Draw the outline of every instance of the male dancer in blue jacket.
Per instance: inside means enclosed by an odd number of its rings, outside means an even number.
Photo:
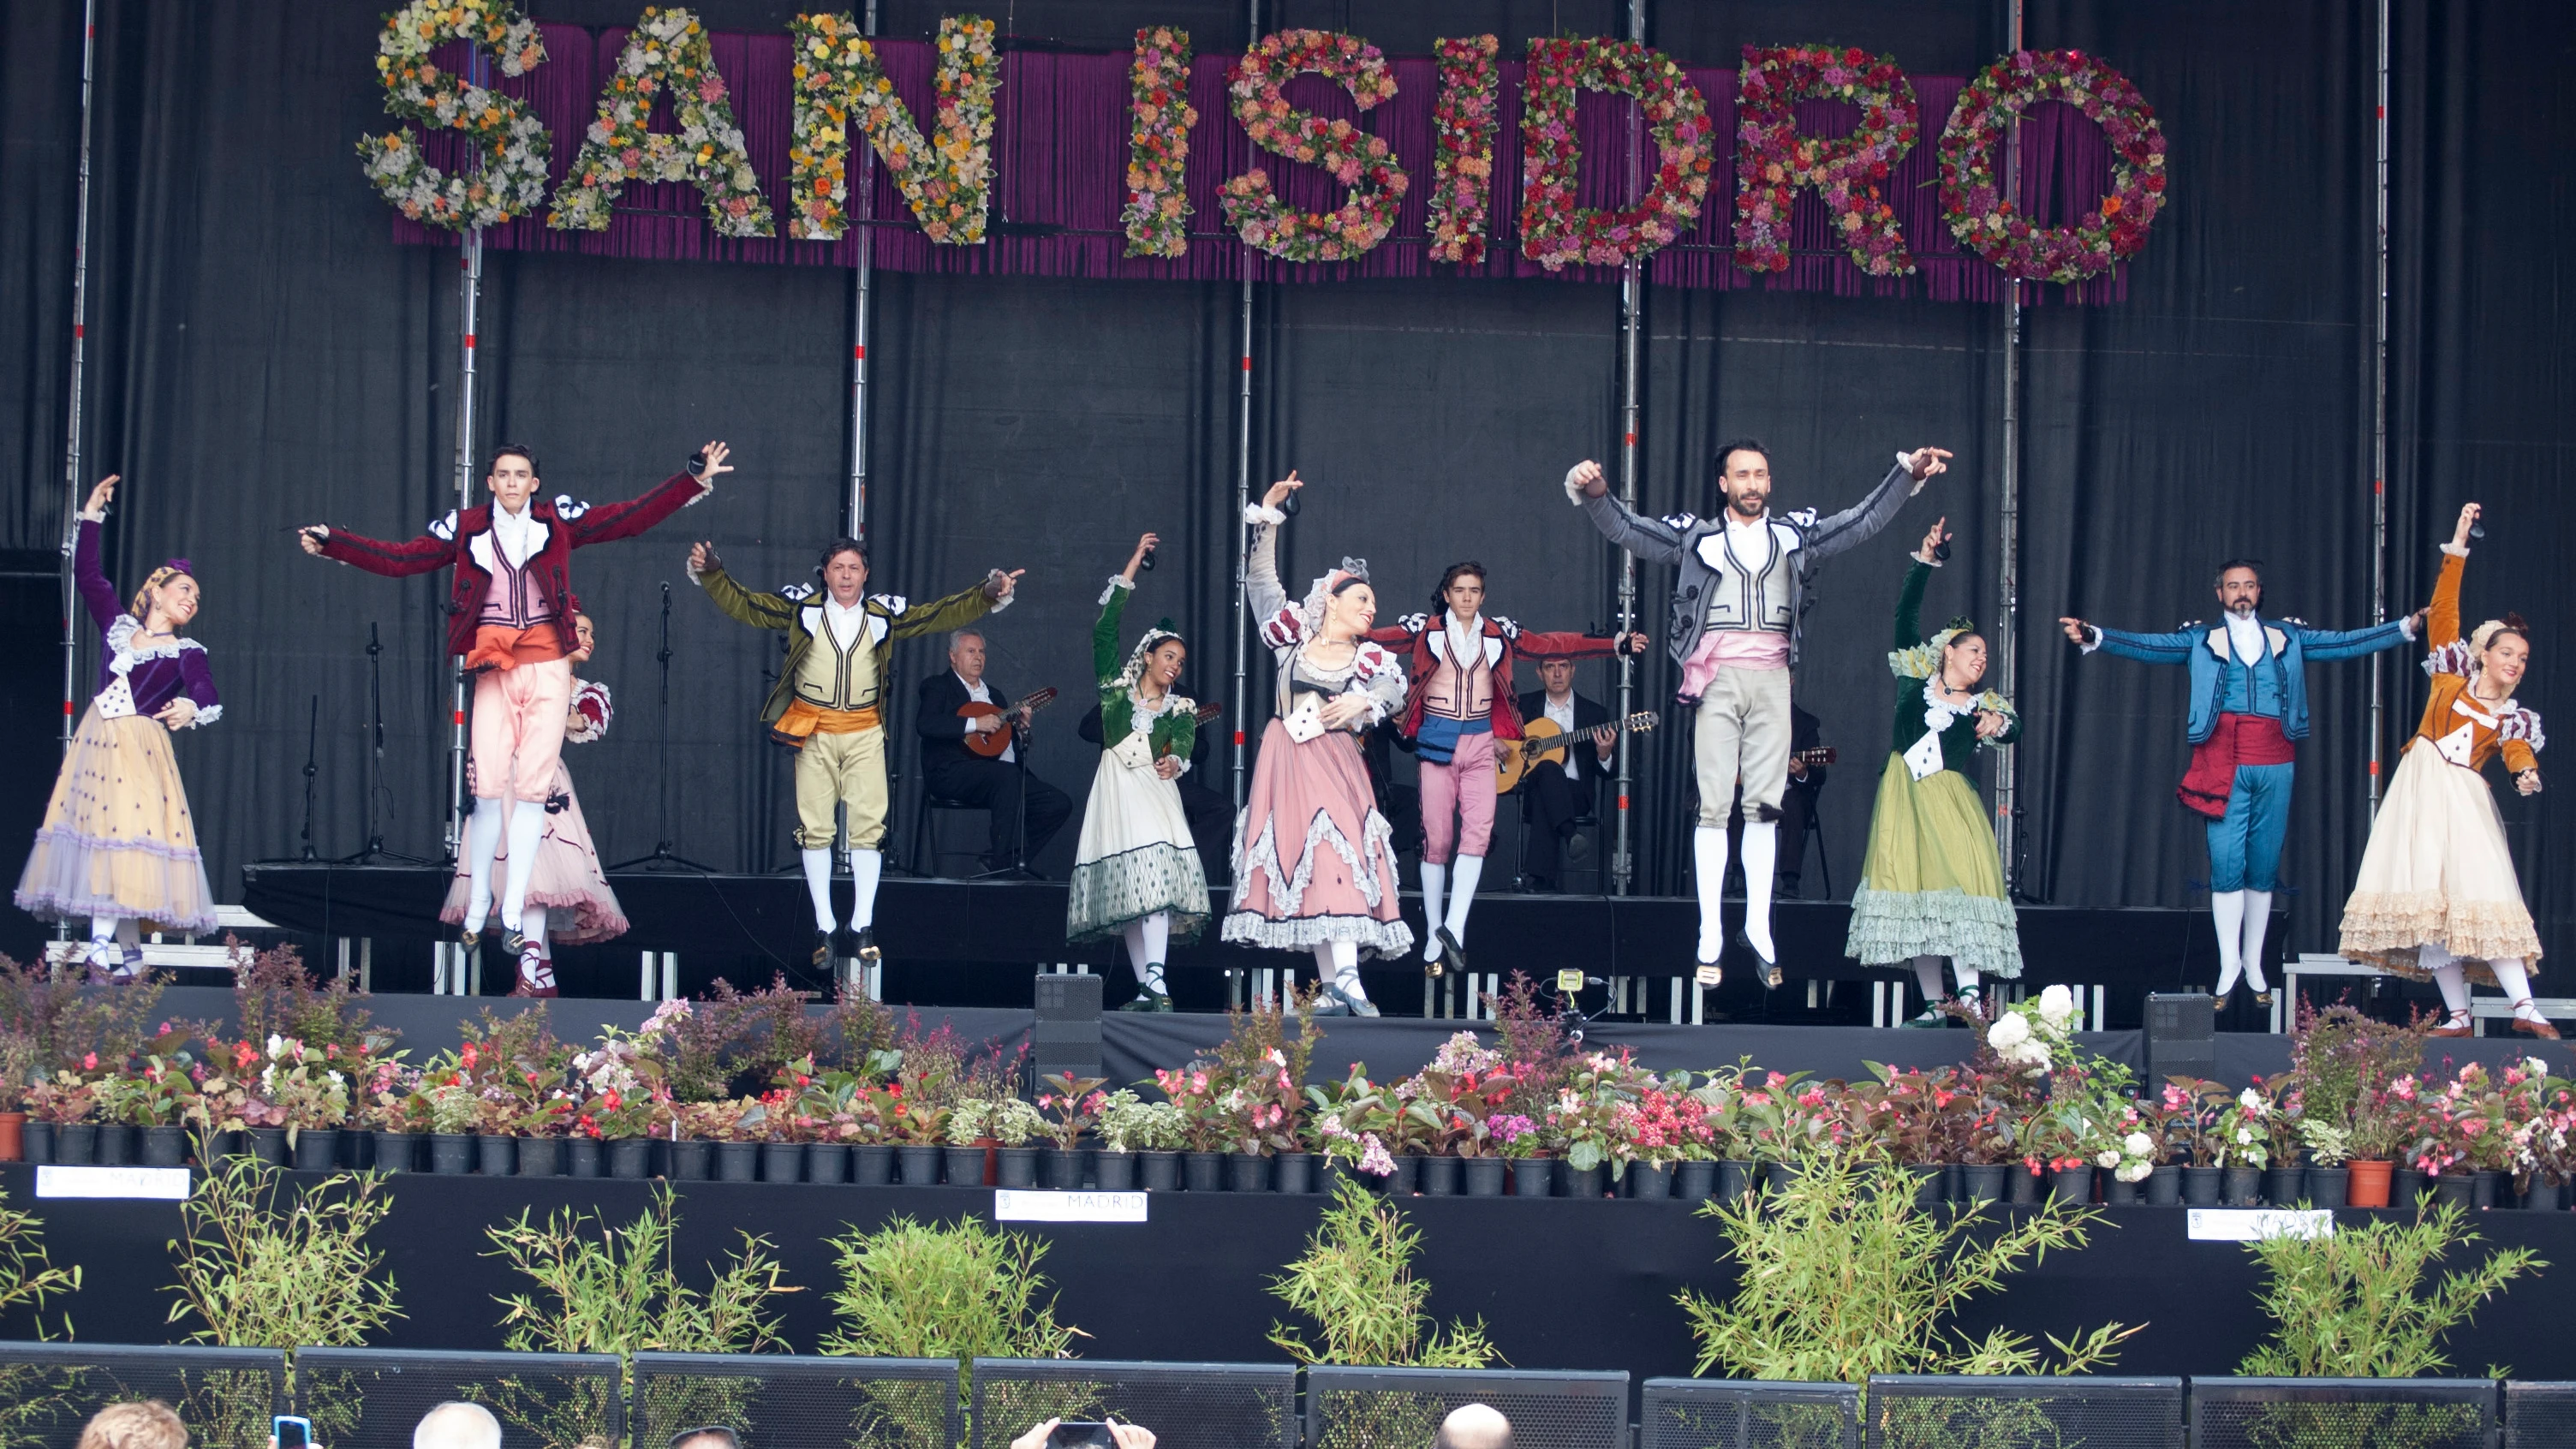
[[[2223,611],[2220,624],[2189,623],[2169,633],[2146,634],[2103,628],[2072,617],[2060,618],[2067,636],[2088,654],[2097,649],[2142,662],[2186,665],[2192,694],[2186,735],[2193,748],[2190,765],[2176,793],[2185,807],[2207,817],[2211,904],[2222,965],[2215,993],[2222,1005],[2242,974],[2262,1008],[2273,1001],[2261,959],[2288,821],[2297,746],[2310,732],[2304,664],[2354,658],[2398,647],[2417,636],[2422,613],[2353,631],[2322,631],[2295,619],[2264,619],[2259,612],[2263,589],[2257,563],[2234,559],[2220,566],[2215,589]]]

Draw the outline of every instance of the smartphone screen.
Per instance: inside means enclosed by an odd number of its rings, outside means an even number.
[[[1067,1420],[1059,1423],[1048,1437],[1049,1449],[1117,1449],[1115,1438],[1107,1422]]]
[[[273,1419],[273,1433],[278,1449],[310,1449],[310,1425],[307,1419],[294,1416],[278,1416]]]

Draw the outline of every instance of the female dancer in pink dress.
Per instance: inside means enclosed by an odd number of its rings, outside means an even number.
[[[1246,513],[1254,532],[1247,567],[1248,602],[1277,661],[1276,713],[1265,729],[1233,850],[1234,889],[1220,938],[1275,949],[1311,949],[1329,998],[1317,1013],[1377,1016],[1357,973],[1363,955],[1399,956],[1412,945],[1413,935],[1401,919],[1391,823],[1378,811],[1357,736],[1402,706],[1407,689],[1397,658],[1365,637],[1375,621],[1375,603],[1364,562],[1351,559],[1315,580],[1301,604],[1289,602],[1275,563],[1281,503],[1303,485],[1293,472]]]
[[[525,938],[538,948],[540,960],[532,968],[524,965],[512,995],[552,997],[560,990],[552,969],[552,946],[592,944],[624,934],[629,924],[605,876],[565,765],[558,758],[526,901],[526,920],[519,924]],[[614,712],[609,687],[595,681],[576,681],[566,714],[565,742],[579,745],[604,738]],[[463,925],[470,885],[470,866],[461,860],[440,919],[451,925]],[[576,667],[587,662],[596,648],[593,621],[586,615],[575,615],[576,648],[567,658]],[[496,859],[506,859],[507,842]]]

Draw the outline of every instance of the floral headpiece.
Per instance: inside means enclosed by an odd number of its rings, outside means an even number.
[[[2499,633],[2509,631],[2528,637],[2528,624],[2519,614],[2509,612],[2505,617],[2486,621],[2477,627],[2469,637],[2473,661],[2480,659]]]
[[[184,558],[172,558],[151,573],[134,596],[131,605],[131,613],[139,621],[148,620],[148,611],[153,591],[174,578],[182,576],[193,577],[192,563]]]
[[[1162,642],[1179,641],[1186,643],[1171,619],[1163,618],[1142,636],[1132,649],[1121,672],[1115,680],[1116,688],[1131,689],[1140,677],[1146,656]]]
[[[1340,566],[1315,579],[1301,606],[1301,610],[1308,637],[1320,637],[1327,604],[1335,592],[1349,581],[1370,582],[1366,560],[1345,556]]]
[[[1954,616],[1945,627],[1920,644],[1907,649],[1891,651],[1888,659],[1891,671],[1902,678],[1931,679],[1938,673],[1943,651],[1961,635],[1974,632],[1974,622],[1965,616]]]

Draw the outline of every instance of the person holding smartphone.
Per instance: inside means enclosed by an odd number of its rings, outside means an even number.
[[[1142,1427],[1115,1421],[1076,1421],[1051,1416],[1012,1442],[1011,1449],[1153,1449],[1157,1436]]]

